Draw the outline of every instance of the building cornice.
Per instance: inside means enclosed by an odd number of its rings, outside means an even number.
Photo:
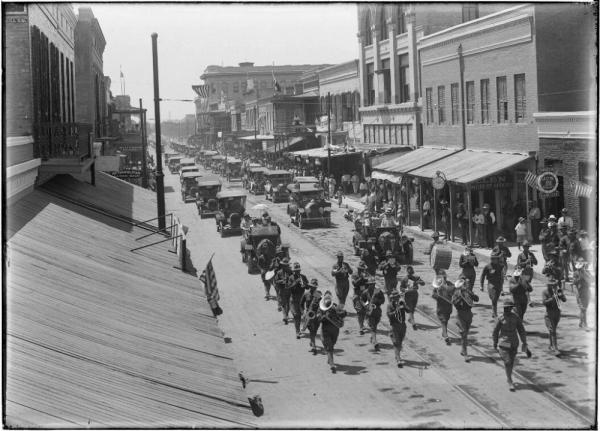
[[[31,135],[28,135],[24,136],[6,137],[6,147],[11,147],[25,145],[31,144],[35,141]]]
[[[539,138],[562,139],[596,139],[596,113],[593,111],[579,111],[575,112],[548,112],[534,113],[533,116],[537,125]]]

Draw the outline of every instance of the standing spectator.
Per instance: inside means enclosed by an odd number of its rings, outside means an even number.
[[[343,189],[343,193],[347,195],[351,193],[351,178],[352,178],[350,174],[347,173],[341,176],[341,186]]]
[[[325,175],[324,174],[323,183],[323,187],[324,191],[325,199],[329,199],[329,185],[330,181],[328,177]]]
[[[352,176],[351,179],[354,194],[358,194],[359,193],[359,189],[360,179],[356,172],[357,171],[354,171]]]
[[[336,187],[336,181],[333,175],[330,175],[329,184],[329,192],[330,198],[333,198],[335,193]]]
[[[423,229],[427,229],[430,227],[431,207],[430,201],[428,196],[425,196],[422,208],[423,214]]]
[[[456,218],[461,232],[461,236],[463,245],[469,244],[469,232],[468,219],[464,205],[461,201],[457,205],[457,209]]]
[[[573,228],[573,218],[568,215],[568,211],[565,207],[561,210],[562,216],[558,219],[558,223],[559,227],[563,225],[565,225],[569,228]]]
[[[521,245],[527,240],[527,228],[526,219],[523,217],[519,217],[518,222],[515,228],[517,245],[519,250],[521,249]]]
[[[482,207],[483,211],[484,222],[483,226],[484,228],[485,244],[486,248],[492,249],[494,245],[494,226],[496,222],[496,218],[494,212],[490,208],[489,204],[485,203]]]
[[[364,181],[360,182],[359,188],[360,196],[363,197],[367,194],[367,191],[368,189],[366,181],[362,180]]]
[[[532,235],[534,245],[535,244],[539,243],[540,226],[540,221],[542,216],[541,211],[538,206],[536,202],[533,202],[530,210],[528,216],[531,221]]]
[[[335,198],[336,197],[338,203],[338,207],[341,208],[343,201],[344,195],[342,187],[338,187]]]
[[[448,205],[448,203],[443,197],[440,201],[440,214],[441,226],[444,233],[444,238],[447,242],[449,239],[450,229],[450,225],[452,218]]]

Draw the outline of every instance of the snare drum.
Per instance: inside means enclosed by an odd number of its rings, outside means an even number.
[[[433,268],[442,269],[449,269],[451,264],[452,256],[452,252],[451,248],[445,245],[441,244],[436,244],[433,248],[431,254],[431,260]]]

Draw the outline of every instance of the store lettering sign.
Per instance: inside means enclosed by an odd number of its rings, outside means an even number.
[[[553,172],[548,171],[542,173],[538,175],[537,181],[538,189],[543,193],[549,194],[553,193],[557,190],[559,183],[558,176]]]
[[[471,189],[474,190],[488,190],[509,189],[513,187],[513,179],[512,175],[502,174],[497,175],[493,175],[485,178],[473,183]]]

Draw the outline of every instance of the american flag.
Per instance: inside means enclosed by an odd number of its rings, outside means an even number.
[[[209,85],[192,85],[192,88],[195,93],[201,98],[208,98],[209,92]]]
[[[525,176],[525,182],[531,187],[535,189],[536,187],[537,189],[537,175],[531,172],[532,171],[527,171],[527,173]]]
[[[218,303],[219,298],[220,300],[219,292],[217,287],[217,283],[216,276],[212,262],[212,256],[205,269],[200,276],[199,279],[204,283],[207,300],[216,316],[217,314],[215,310],[220,310]]]
[[[587,184],[574,180],[570,180],[570,184],[573,190],[575,196],[589,198],[593,192],[593,187]]]

